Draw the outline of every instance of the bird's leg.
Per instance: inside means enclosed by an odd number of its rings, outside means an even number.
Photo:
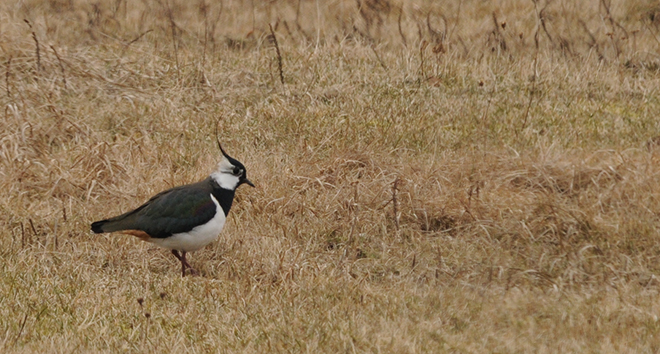
[[[185,256],[186,256],[186,252],[182,251],[180,255],[178,250],[172,250],[172,254],[178,259],[181,261],[182,269],[182,278],[183,276],[184,278],[185,274],[186,267],[190,269],[192,275],[196,275],[198,274],[196,270],[188,263]]]
[[[187,262],[186,257],[186,252],[184,251],[182,251],[181,262],[182,260],[182,265],[185,264],[190,270],[192,275],[198,275],[198,272]],[[184,277],[185,275],[185,269],[184,271]]]
[[[185,258],[184,258],[186,253],[184,252],[183,251],[184,257],[181,257],[181,256],[177,250],[172,250],[172,254],[181,262],[181,277],[185,277],[186,275],[186,265],[188,262],[187,263]]]
[[[174,249],[170,251],[172,252],[172,254],[179,260],[181,261],[181,257],[178,251]]]
[[[185,262],[183,257],[179,254],[178,250],[173,249],[172,252],[173,255],[181,262],[182,268],[182,277],[186,276],[185,275]]]

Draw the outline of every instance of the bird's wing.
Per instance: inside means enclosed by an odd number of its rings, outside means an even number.
[[[164,238],[173,234],[190,231],[197,225],[204,224],[213,218],[216,214],[217,208],[210,196],[210,191],[206,188],[188,188],[184,186],[175,188],[159,193],[141,206],[134,210],[113,218],[95,223],[101,232],[109,232],[125,230],[140,230],[146,232],[149,236],[157,238]]]

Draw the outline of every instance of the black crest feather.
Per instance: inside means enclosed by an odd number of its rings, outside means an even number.
[[[229,159],[230,158],[229,156],[224,150],[220,142],[218,135],[218,127],[220,123],[220,120],[218,120],[215,127],[215,135],[217,144],[220,150],[225,157]]]

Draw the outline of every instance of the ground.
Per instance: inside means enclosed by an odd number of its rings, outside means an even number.
[[[465,1],[454,4],[419,0],[243,1],[8,0],[0,4],[0,101],[5,112],[0,120],[0,344],[3,352],[116,352],[503,353],[654,353],[660,350],[660,247],[657,242],[660,210],[660,4],[652,1]],[[187,257],[202,275],[182,278],[177,261],[169,252],[125,234],[91,234],[91,222],[133,209],[161,190],[207,178],[219,159],[214,127],[226,151],[244,164],[256,188],[241,187],[219,240]]]

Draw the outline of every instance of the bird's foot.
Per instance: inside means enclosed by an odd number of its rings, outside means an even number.
[[[190,269],[190,274],[194,276],[198,276],[199,272],[197,271],[187,262],[186,257],[186,253],[187,252],[183,251],[180,253],[176,250],[172,250],[172,254],[178,259],[180,260],[182,268],[181,269],[182,273],[182,277],[186,277],[186,269]]]
[[[188,265],[189,272],[190,270],[190,275],[194,276],[198,276],[201,274],[193,268],[189,266]],[[185,277],[185,272],[184,275]]]

